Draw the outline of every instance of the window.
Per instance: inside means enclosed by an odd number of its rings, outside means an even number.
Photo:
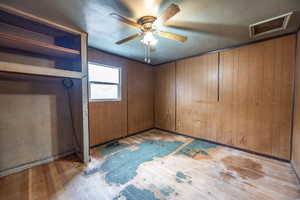
[[[101,65],[91,63],[90,62],[88,67],[89,69],[88,75],[89,73],[89,99],[92,101],[117,101],[121,100],[121,69],[117,67],[112,67]]]

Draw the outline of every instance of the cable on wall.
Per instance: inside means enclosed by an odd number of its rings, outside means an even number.
[[[74,83],[72,79],[64,79],[63,78],[62,83],[64,87],[67,91],[68,100],[69,110],[71,118],[71,121],[73,132],[72,132],[75,139],[75,148],[81,153],[80,149],[80,145],[79,140],[77,136],[76,131],[74,124],[73,114],[72,110],[71,101],[70,89],[72,89],[74,85]]]

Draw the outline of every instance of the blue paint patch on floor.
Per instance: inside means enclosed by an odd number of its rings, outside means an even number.
[[[161,194],[163,194],[165,196],[169,196],[175,191],[172,187],[168,186],[166,187],[165,187],[161,189],[160,190]]]
[[[182,172],[178,171],[176,174],[176,182],[181,183],[186,182],[191,185],[192,184],[192,180],[190,180],[191,178],[192,177],[188,176]]]
[[[187,176],[182,172],[177,172],[176,175],[176,177],[183,179],[187,179]]]
[[[180,178],[176,178],[176,182],[179,183],[183,183],[183,182]]]
[[[146,162],[151,161],[155,158],[161,158],[171,153],[176,150],[179,146],[183,144],[182,142],[174,141],[175,142],[165,141],[153,141],[149,140],[151,141],[146,141],[138,145],[138,149],[134,150],[125,149],[112,155],[108,157],[102,165],[101,168],[102,171],[107,172],[105,176],[106,182],[110,184],[114,183],[119,184],[124,184],[131,180],[137,175],[136,171],[140,165]]]
[[[112,200],[117,200],[122,198],[120,197],[125,197],[126,199],[127,200],[159,200],[159,199],[155,197],[153,192],[149,190],[144,189],[140,189],[131,184],[131,185],[126,186],[120,193],[119,196],[116,197]]]
[[[118,144],[120,145],[112,146],[102,145],[98,147],[95,147],[94,149],[100,152],[102,157],[109,156],[113,155],[113,154],[121,151],[126,149],[127,148],[134,145],[130,144],[131,145]],[[95,168],[88,170],[84,171],[84,175],[89,176],[94,174],[100,171],[101,171],[101,166],[96,166]]]
[[[209,155],[209,153],[205,151],[201,151],[200,153],[207,156]]]
[[[105,145],[100,146],[95,148],[95,150],[99,151],[100,153],[101,151],[101,155],[104,156],[110,155],[114,153],[118,152],[125,149],[130,146],[131,146],[133,145],[129,145],[119,144],[120,145],[113,146],[109,146],[109,147]]]
[[[218,146],[215,144],[211,143],[200,140],[195,140],[193,141],[182,149],[175,154],[176,155],[184,154],[185,153],[190,150],[205,150],[213,148],[215,148]],[[208,153],[204,151],[201,151],[202,154],[208,155]]]

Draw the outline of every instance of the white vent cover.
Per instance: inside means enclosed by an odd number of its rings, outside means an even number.
[[[286,29],[291,16],[294,13],[292,12],[282,15],[269,19],[253,24],[252,24],[249,26],[250,36],[252,38],[268,34]]]

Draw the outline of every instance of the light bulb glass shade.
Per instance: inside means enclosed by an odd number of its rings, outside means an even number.
[[[145,32],[144,38],[140,41],[147,45],[154,46],[157,42],[157,41],[153,35],[152,32],[147,32],[146,34]]]
[[[145,0],[146,6],[147,9],[151,9],[153,6],[154,0]]]

